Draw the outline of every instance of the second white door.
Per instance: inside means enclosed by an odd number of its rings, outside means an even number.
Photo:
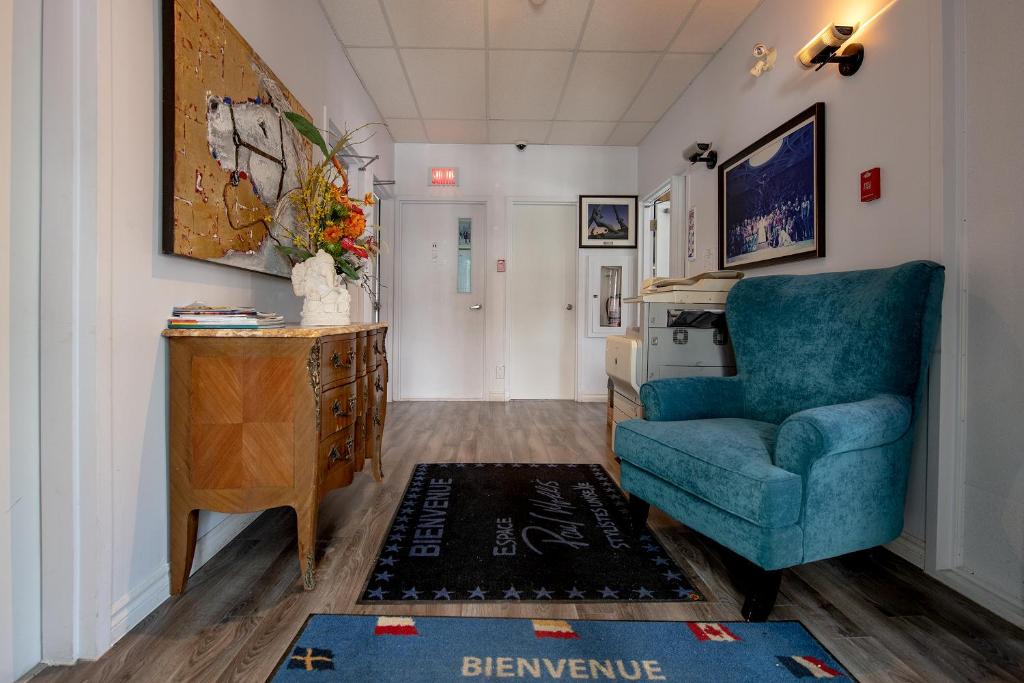
[[[542,204],[514,203],[512,211],[512,249],[509,267],[510,285],[510,394],[512,399],[574,399],[576,366],[576,305],[577,221],[575,204]]]

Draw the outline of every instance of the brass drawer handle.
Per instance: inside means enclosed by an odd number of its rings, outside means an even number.
[[[344,453],[339,452],[336,445],[332,445],[331,449],[328,455],[328,463],[332,465],[338,462],[338,461],[351,462],[353,458],[354,446],[354,440],[350,440],[345,443]]]
[[[344,360],[338,352],[334,352],[331,358],[332,365],[336,368],[349,367],[353,364],[356,355],[355,351],[350,351],[345,355]]]
[[[347,402],[347,409],[343,410],[341,407],[341,403],[339,399],[335,399],[332,406],[332,412],[336,418],[344,418],[352,415],[356,406],[356,397],[350,397]]]
[[[379,392],[383,392],[384,389],[381,383],[380,377],[378,376],[375,380],[375,389]]]
[[[378,426],[382,424],[379,411],[375,411],[373,419],[375,425],[379,425]]]

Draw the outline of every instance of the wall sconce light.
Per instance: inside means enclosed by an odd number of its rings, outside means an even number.
[[[750,74],[755,77],[759,77],[768,71],[773,69],[776,61],[777,51],[775,48],[770,48],[763,43],[759,42],[753,46],[752,52],[753,56],[758,60],[750,70]]]
[[[859,27],[859,22],[852,25],[829,25],[816,35],[794,58],[805,68],[809,69],[817,66],[816,71],[831,63],[837,64],[840,73],[844,76],[851,76],[857,72],[863,62],[864,56],[864,49],[861,43],[846,43],[857,31]]]
[[[694,142],[683,152],[683,156],[692,164],[702,162],[706,163],[708,169],[714,169],[717,163],[718,156],[716,151],[711,149],[712,143],[704,142]]]

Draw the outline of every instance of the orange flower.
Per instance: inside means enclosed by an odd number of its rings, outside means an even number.
[[[371,206],[375,203],[373,194],[371,192],[367,192],[364,197],[364,203]]]
[[[324,231],[323,236],[324,240],[335,243],[342,239],[344,235],[343,229],[337,225],[331,225]]]
[[[365,231],[366,221],[365,216],[354,212],[349,215],[344,224],[344,235],[354,239],[359,237]]]

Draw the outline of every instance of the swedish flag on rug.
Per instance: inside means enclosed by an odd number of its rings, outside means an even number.
[[[397,617],[313,615],[306,624],[272,678],[275,683],[328,681],[421,682],[506,679],[533,681],[581,680],[604,681],[796,681],[807,678],[853,680],[851,674],[796,620],[759,623],[732,622],[610,621],[436,617]]]

